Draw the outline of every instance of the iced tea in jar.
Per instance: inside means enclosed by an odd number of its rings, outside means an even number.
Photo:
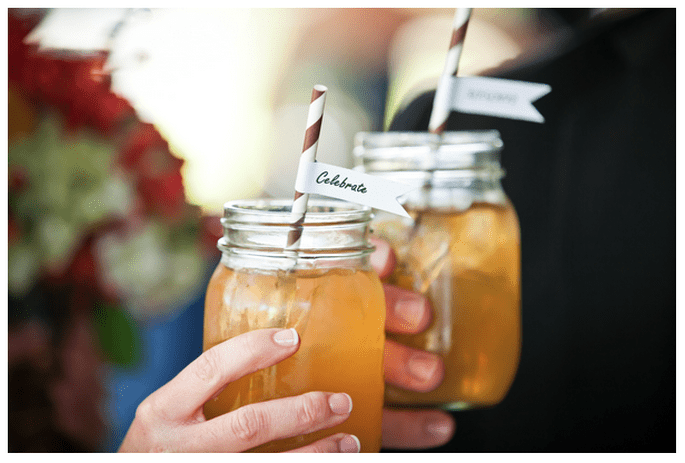
[[[301,340],[299,352],[279,363],[230,383],[218,396],[205,404],[204,411],[208,419],[248,404],[312,391],[345,392],[352,397],[353,409],[348,420],[332,428],[265,444],[253,450],[267,452],[292,450],[338,432],[352,433],[359,438],[362,452],[378,452],[381,444],[381,419],[384,393],[383,360],[385,304],[381,282],[369,263],[369,256],[373,249],[368,240],[371,209],[340,201],[310,200],[296,259],[290,251],[284,251],[289,228],[291,200],[257,200],[229,202],[225,206],[222,221],[224,233],[218,244],[222,252],[221,260],[209,283],[205,303],[203,349],[208,349],[225,340],[251,330],[266,328],[296,328]]]
[[[498,403],[504,398],[514,379],[518,365],[521,345],[520,246],[519,222],[513,205],[502,189],[501,182],[504,173],[500,165],[500,155],[503,145],[498,131],[475,132],[446,132],[441,135],[415,132],[358,133],[355,140],[354,157],[358,169],[393,180],[416,185],[417,189],[400,198],[411,219],[379,212],[373,222],[374,233],[390,242],[396,252],[398,263],[388,282],[424,294],[432,303],[433,319],[427,330],[417,335],[388,334],[388,338],[407,345],[439,354],[445,361],[445,377],[437,389],[423,394],[387,385],[385,396],[387,405],[402,407],[436,407],[451,410],[490,406]]]

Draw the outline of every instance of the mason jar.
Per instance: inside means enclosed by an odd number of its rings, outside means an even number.
[[[374,233],[385,239],[393,246],[397,259],[396,269],[386,282],[424,294],[432,305],[432,320],[426,331],[413,335],[388,334],[388,338],[406,345],[438,354],[444,359],[445,375],[440,387],[430,392],[417,392],[386,386],[385,400],[388,405],[402,407],[435,407],[452,410],[491,406],[503,400],[513,381],[518,367],[521,346],[520,233],[517,215],[501,184],[504,172],[499,163],[503,143],[497,130],[435,134],[414,132],[357,133],[355,140],[354,155],[356,168],[367,173],[414,185],[415,189],[399,199],[412,218],[378,212],[373,222]]]
[[[362,452],[378,452],[381,444],[381,420],[384,392],[383,361],[385,313],[385,301],[381,282],[369,264],[369,255],[374,249],[368,240],[372,211],[368,208],[340,201],[310,199],[298,252],[284,251],[288,235],[292,200],[245,200],[230,202],[224,205],[223,235],[218,244],[223,256],[209,283],[205,304],[203,350],[244,332],[265,328],[296,328],[301,340],[299,352],[279,363],[230,383],[223,392],[206,404],[204,410],[208,419],[252,403],[314,391],[345,392],[351,396],[354,406],[349,419],[332,428],[263,445],[254,451],[282,451],[294,449],[339,432],[354,434],[359,438]]]

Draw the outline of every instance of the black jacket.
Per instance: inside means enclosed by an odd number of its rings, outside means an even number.
[[[675,452],[675,341],[676,335],[675,230],[675,9],[653,9],[610,21],[590,23],[544,59],[490,75],[550,84],[553,90],[535,104],[547,121],[542,124],[452,113],[447,130],[498,128],[505,145],[502,162],[507,174],[503,185],[516,207],[521,221],[523,345],[520,367],[511,391],[502,403],[492,409],[457,412],[457,434],[450,444],[436,451],[566,451]],[[394,119],[390,130],[427,130],[433,92],[417,98]]]

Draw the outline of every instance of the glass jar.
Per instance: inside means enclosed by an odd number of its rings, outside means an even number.
[[[390,242],[397,254],[397,266],[387,282],[422,293],[432,303],[433,319],[426,331],[415,335],[388,334],[388,338],[403,344],[439,354],[444,359],[445,375],[442,384],[432,392],[418,393],[387,385],[385,396],[387,405],[407,407],[437,407],[454,410],[495,405],[502,400],[512,384],[519,362],[521,339],[520,292],[520,234],[518,218],[513,205],[503,190],[500,181],[504,174],[499,161],[503,144],[498,131],[446,132],[441,135],[413,132],[360,133],[355,138],[354,156],[357,169],[393,180],[416,185],[417,189],[400,198],[411,219],[379,212],[373,222],[374,233]]]
[[[224,233],[218,244],[223,256],[209,283],[205,304],[203,349],[208,349],[225,340],[250,330],[266,328],[296,328],[301,340],[299,351],[284,361],[230,383],[220,395],[207,403],[204,409],[208,419],[248,404],[312,391],[345,392],[352,397],[353,409],[348,420],[330,429],[269,443],[259,447],[255,451],[283,451],[297,448],[338,432],[352,433],[359,438],[362,452],[378,452],[381,444],[381,420],[384,390],[383,360],[385,313],[385,298],[380,280],[369,264],[369,256],[374,248],[368,241],[371,216],[371,209],[340,201],[310,199],[297,257],[283,249],[287,241],[292,200],[250,200],[230,202],[225,205],[222,222]]]

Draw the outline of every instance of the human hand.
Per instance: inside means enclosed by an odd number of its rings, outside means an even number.
[[[228,383],[248,374],[275,364],[294,354],[299,349],[299,337],[294,329],[263,329],[253,331],[234,337],[206,351],[179,373],[176,377],[146,398],[137,409],[135,417],[120,448],[119,452],[240,452],[274,440],[305,434],[342,423],[349,417],[352,406],[351,398],[343,393],[311,392],[296,396],[247,405],[207,421],[203,412],[203,404],[218,394]],[[359,452],[359,442],[353,435],[338,433],[303,447],[294,451],[323,452]]]
[[[386,408],[383,412],[382,431],[382,444],[383,448],[406,449],[416,449],[440,446],[448,442],[454,434],[455,422],[451,415],[439,410],[403,410]],[[396,386],[422,392],[433,390],[441,383],[444,373],[444,366],[440,357],[431,353],[410,348],[390,340],[386,340],[384,361],[386,382]],[[421,295],[384,283],[386,303],[386,331],[409,334],[420,332],[428,327],[431,319],[431,311],[428,301]],[[371,256],[371,263],[380,277],[384,278],[391,274],[396,262],[394,252],[387,242],[373,237],[370,239],[377,248]]]

